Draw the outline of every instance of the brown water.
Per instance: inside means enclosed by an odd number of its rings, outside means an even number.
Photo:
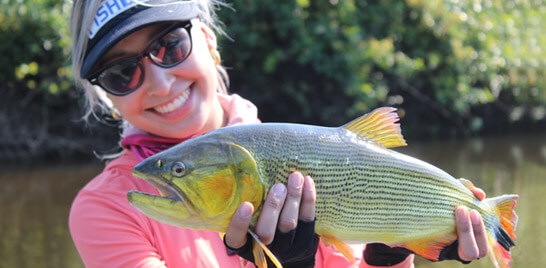
[[[488,197],[507,193],[518,193],[520,197],[516,210],[519,216],[518,235],[517,245],[513,250],[513,258],[512,267],[543,267],[546,262],[546,219],[546,173],[546,134],[468,140],[455,142],[415,143],[410,140],[408,147],[398,150],[434,164],[455,176],[468,178],[487,192]],[[78,190],[101,169],[101,165],[96,162],[92,164],[60,164],[53,166],[38,166],[34,167],[30,164],[16,169],[3,169],[0,175],[0,267],[83,267],[67,230],[67,217],[70,204]],[[446,262],[432,263],[425,260],[418,260],[415,266],[428,268],[441,267],[493,267],[489,259],[483,259],[464,266],[454,262]]]

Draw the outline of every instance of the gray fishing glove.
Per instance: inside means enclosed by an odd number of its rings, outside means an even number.
[[[314,267],[315,261],[315,257],[319,242],[319,237],[314,231],[315,221],[306,222],[299,220],[296,228],[288,232],[282,232],[277,229],[273,242],[267,246],[282,264],[286,268],[299,268]],[[243,247],[236,249],[230,247],[226,244],[224,236],[224,243],[227,249],[228,255],[232,255],[236,254],[245,259],[253,263],[255,262],[252,250],[252,237],[248,234],[246,243]],[[274,267],[273,263],[267,257],[268,267]]]

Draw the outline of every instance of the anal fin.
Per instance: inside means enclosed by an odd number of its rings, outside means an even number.
[[[354,263],[355,259],[353,255],[353,250],[345,243],[334,236],[328,235],[321,235],[320,237],[323,243],[328,246],[332,247],[339,251],[345,258]]]
[[[428,239],[406,242],[400,245],[401,246],[408,249],[421,256],[427,259],[434,261],[438,260],[441,252],[444,248],[452,244],[457,238],[456,233],[443,234],[442,236],[430,237],[426,238]]]

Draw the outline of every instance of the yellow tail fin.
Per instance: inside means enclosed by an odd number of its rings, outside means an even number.
[[[496,267],[509,268],[509,264],[512,259],[509,251],[515,244],[516,237],[515,232],[517,224],[518,218],[514,210],[518,197],[517,195],[505,195],[485,200],[494,204],[497,210],[497,215],[499,219],[500,225],[488,235],[490,247],[490,257]]]

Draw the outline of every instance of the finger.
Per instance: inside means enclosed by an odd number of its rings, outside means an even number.
[[[303,221],[309,222],[315,220],[316,195],[316,191],[314,182],[310,176],[305,176],[304,181],[302,193],[302,200],[300,205],[299,214],[299,219]]]
[[[478,211],[474,210],[470,210],[470,218],[474,235],[475,240],[479,251],[478,258],[482,258],[486,256],[488,251],[488,246],[486,233],[484,223],[482,218]]]
[[[471,190],[473,194],[474,194],[477,199],[481,201],[481,200],[485,199],[486,194],[485,193],[482,189],[478,188],[475,188],[471,189]]]
[[[473,193],[478,200],[482,200],[485,199],[485,193],[482,189],[475,187],[475,185],[469,180],[462,178],[460,178],[459,181],[468,189]]]
[[[267,245],[273,241],[274,235],[276,231],[280,213],[283,207],[286,196],[286,187],[282,184],[275,184],[271,189],[265,201],[255,229],[255,232],[263,243]]]
[[[246,242],[247,238],[247,232],[249,228],[250,223],[254,208],[252,204],[248,202],[244,202],[239,206],[230,223],[226,232],[225,237],[225,241],[226,245],[234,249],[238,249],[244,246]]]
[[[296,228],[299,215],[300,208],[300,204],[302,200],[302,192],[304,184],[304,178],[302,174],[298,172],[293,172],[288,179],[287,189],[287,193],[283,208],[279,218],[278,227],[280,231],[285,233],[290,231]]]
[[[458,252],[459,256],[462,260],[469,261],[476,259],[479,255],[479,251],[475,240],[474,233],[471,222],[468,209],[464,207],[457,207],[455,211],[456,223],[456,227],[459,243]]]

